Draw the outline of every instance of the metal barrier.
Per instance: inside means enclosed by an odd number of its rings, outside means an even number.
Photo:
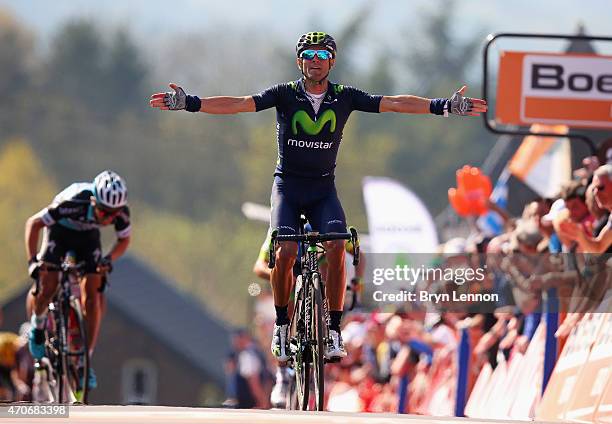
[[[557,359],[557,340],[555,336],[558,326],[558,319],[559,302],[556,288],[551,288],[547,290],[546,308],[545,315],[546,329],[545,348],[543,374],[542,389],[542,395],[545,390],[556,363]]]
[[[458,366],[457,387],[455,409],[455,416],[460,417],[464,416],[465,405],[467,401],[468,379],[470,364],[471,349],[469,337],[469,331],[466,327],[461,330],[461,336],[458,353]]]

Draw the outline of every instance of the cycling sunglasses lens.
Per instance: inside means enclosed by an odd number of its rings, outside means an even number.
[[[308,60],[312,60],[315,56],[316,55],[317,56],[319,60],[325,60],[330,59],[332,55],[329,51],[325,50],[306,50],[301,53],[301,58]]]
[[[316,51],[314,50],[306,50],[301,53],[301,58],[308,60],[312,60],[314,57],[316,53]]]

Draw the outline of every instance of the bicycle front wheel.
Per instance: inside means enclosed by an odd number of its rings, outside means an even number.
[[[63,402],[72,403],[87,403],[88,393],[88,383],[89,364],[88,343],[85,322],[79,300],[73,297],[71,297],[64,311],[64,332],[65,336],[62,350],[62,382],[63,389],[60,393],[60,398]]]
[[[324,321],[323,298],[321,281],[319,273],[314,273],[312,277],[312,288],[314,301],[311,306],[312,310],[311,330],[310,334],[315,338],[312,341],[312,352],[313,374],[315,397],[315,410],[320,411],[324,411],[324,399],[325,395],[324,382],[324,359],[326,331],[326,322]]]
[[[296,297],[294,314],[291,325],[290,337],[293,344],[292,349],[295,349],[294,361],[295,381],[295,389],[291,399],[291,409],[296,410],[307,410],[309,402],[311,376],[311,352],[309,344],[310,336],[308,335],[309,329],[307,323],[311,320],[309,312],[306,306],[306,288],[303,284],[296,283],[296,287],[301,287],[298,291]],[[298,276],[301,282],[302,276]]]

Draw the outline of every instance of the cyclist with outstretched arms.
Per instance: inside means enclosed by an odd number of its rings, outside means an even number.
[[[276,85],[258,94],[240,97],[223,96],[201,98],[186,94],[182,87],[170,83],[171,92],[153,94],[151,98],[150,106],[164,110],[183,110],[216,114],[232,114],[276,108],[278,156],[271,196],[271,228],[278,229],[279,234],[297,234],[300,221],[300,212],[304,214],[316,232],[325,233],[346,231],[346,219],[334,185],[334,170],[344,128],[351,111],[423,114],[430,113],[447,116],[451,113],[461,115],[477,116],[487,110],[486,101],[465,97],[465,86],[448,98],[431,99],[408,95],[386,96],[372,95],[352,87],[330,82],[327,77],[335,64],[337,51],[335,40],[328,34],[321,32],[311,32],[301,36],[296,44],[297,66],[303,76],[299,80]],[[297,242],[280,242],[276,251],[276,265],[270,274],[277,317],[272,342],[272,351],[279,361],[286,361],[289,357],[288,339],[289,321],[287,310],[292,284],[292,268],[297,256]],[[345,293],[345,268],[344,241],[326,242],[326,256],[329,266],[326,286],[330,315],[330,335],[325,355],[329,359],[347,356],[339,333]]]
[[[48,306],[56,291],[59,283],[59,267],[63,258],[67,251],[75,251],[77,262],[84,262],[84,271],[85,275],[81,284],[81,293],[86,321],[90,358],[94,350],[99,332],[102,310],[102,294],[99,290],[102,283],[101,272],[112,270],[112,262],[119,258],[129,247],[131,229],[129,209],[127,205],[127,187],[122,178],[112,171],[107,170],[97,175],[92,183],[74,183],[58,194],[50,205],[28,219],[25,228],[25,238],[30,277],[40,282],[40,290],[36,297],[29,293],[28,302],[28,311],[31,315],[32,328],[30,333],[29,347],[34,359],[40,359],[45,355],[44,342],[44,330],[47,318]],[[102,255],[102,248],[100,238],[100,227],[113,225],[116,231],[117,239],[107,255]],[[90,367],[88,384],[89,388],[95,388],[97,384],[94,372]],[[44,233],[41,251],[37,254],[39,234],[43,228]]]

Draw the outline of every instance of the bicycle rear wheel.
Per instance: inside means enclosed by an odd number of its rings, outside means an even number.
[[[324,399],[325,395],[324,382],[324,354],[325,350],[326,326],[324,319],[322,287],[319,274],[315,272],[312,276],[312,284],[311,289],[313,293],[313,301],[311,305],[311,333],[312,341],[311,345],[315,399],[315,410],[320,411],[324,411]]]
[[[309,343],[310,338],[308,334],[309,328],[307,324],[309,320],[306,307],[306,287],[298,282],[296,282],[297,294],[295,302],[295,309],[293,319],[291,325],[290,338],[293,344],[290,348],[295,349],[293,363],[295,374],[295,389],[291,399],[291,409],[298,410],[307,410],[309,401],[311,376],[311,353]],[[299,275],[300,283],[302,277]]]

